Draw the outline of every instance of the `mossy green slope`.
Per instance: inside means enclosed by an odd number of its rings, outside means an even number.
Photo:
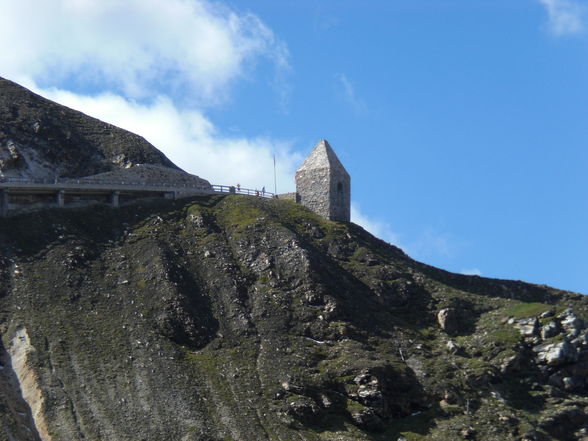
[[[579,317],[587,315],[585,297],[541,286],[452,274],[415,262],[398,249],[377,239],[356,225],[325,221],[292,202],[240,196],[212,196],[180,201],[149,201],[115,210],[103,206],[42,212],[38,214],[0,219],[0,325],[4,372],[10,371],[10,353],[17,330],[26,329],[33,349],[26,353],[43,398],[42,410],[51,440],[229,440],[242,441],[283,440],[439,440],[468,439],[515,440],[569,408],[588,406],[582,389],[555,398],[542,373],[531,370],[505,374],[501,367],[509,358],[526,350],[524,341],[510,321],[537,315],[555,305],[558,312],[572,306]],[[22,415],[0,395],[0,439],[38,439],[22,427],[32,424],[30,415]],[[450,336],[438,326],[437,313],[445,307],[461,311],[460,328]],[[581,422],[562,435],[535,429],[537,439],[564,439],[581,429]],[[18,396],[18,380],[0,382],[5,391]],[[446,349],[449,340],[459,346],[459,352]]]

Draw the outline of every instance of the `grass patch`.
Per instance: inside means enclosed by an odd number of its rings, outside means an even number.
[[[196,216],[202,213],[202,207],[197,203],[193,203],[187,207],[186,215],[192,215]]]
[[[258,208],[252,205],[246,198],[238,196],[227,196],[223,202],[223,209],[218,211],[218,220],[229,230],[238,234],[243,232],[249,226],[257,221],[264,213]]]
[[[540,303],[534,302],[528,303],[520,302],[505,310],[504,312],[507,316],[511,316],[517,319],[529,318],[530,317],[537,316],[548,310],[553,307],[551,305]]]
[[[360,412],[366,409],[366,407],[360,403],[351,399],[347,398],[346,401],[346,410],[350,413],[356,411],[356,412]]]
[[[513,326],[508,326],[494,331],[489,334],[491,341],[495,342],[500,345],[506,347],[511,347],[518,343],[522,339],[520,334]]]

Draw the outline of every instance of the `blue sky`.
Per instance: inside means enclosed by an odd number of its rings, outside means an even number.
[[[416,259],[452,271],[528,281],[588,293],[588,0],[419,0],[410,2],[390,0],[209,1],[205,0],[20,0],[0,0],[0,42],[5,49],[0,54],[0,75],[24,84],[45,96],[145,136],[180,166],[215,183],[273,188],[272,154],[278,154],[278,191],[293,190],[292,173],[321,137],[329,141],[352,176],[353,219],[375,234],[399,246]]]

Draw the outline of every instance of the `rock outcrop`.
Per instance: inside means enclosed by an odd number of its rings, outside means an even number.
[[[82,181],[86,180],[94,183],[101,182],[109,183],[114,182],[121,182],[142,184],[149,185],[161,185],[183,187],[181,186],[199,187],[203,189],[212,191],[212,186],[208,181],[197,176],[189,174],[181,170],[157,165],[147,164],[138,164],[132,167],[104,173],[84,177]]]
[[[531,359],[544,374],[549,384],[563,390],[581,390],[588,393],[588,384],[586,374],[588,374],[588,329],[586,329],[584,321],[577,316],[572,308],[568,308],[556,317],[552,317],[555,313],[517,321],[517,326],[525,340],[525,344],[529,347],[534,355]],[[528,323],[533,323],[534,332],[530,334]],[[540,320],[547,320],[546,323],[542,325]]]
[[[53,102],[33,93],[19,85],[6,79],[0,78],[0,176],[35,178],[81,177],[130,167],[137,164],[152,164],[177,169],[175,165],[142,137]]]

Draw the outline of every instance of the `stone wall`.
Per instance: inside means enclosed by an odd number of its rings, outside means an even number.
[[[299,170],[296,175],[296,184],[297,192],[300,197],[300,203],[319,215],[325,218],[330,219],[331,210],[329,197],[330,193],[330,187],[329,183],[330,175],[330,170],[326,167],[317,169]]]
[[[291,200],[296,202],[300,202],[300,200],[299,196],[296,192],[292,192],[290,193],[285,193],[276,195],[276,199],[285,200]]]
[[[326,219],[346,222],[350,222],[350,177],[327,141],[323,139],[318,142],[311,153],[296,172],[296,189],[300,199],[300,203]]]
[[[329,218],[333,220],[349,222],[350,220],[350,178],[347,174],[343,175],[342,174],[338,175],[333,171],[330,184],[329,205]]]
[[[297,191],[299,195],[299,202],[321,216],[331,220],[348,222],[350,219],[350,179],[347,174],[339,173],[329,168],[320,168],[322,169],[302,170],[297,173]]]

